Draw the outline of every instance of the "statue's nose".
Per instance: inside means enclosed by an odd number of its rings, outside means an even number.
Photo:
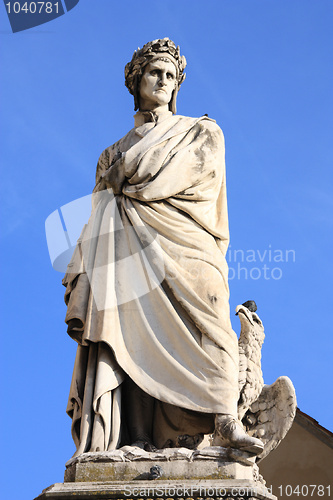
[[[159,85],[161,86],[165,86],[166,84],[166,76],[162,74],[159,80]]]

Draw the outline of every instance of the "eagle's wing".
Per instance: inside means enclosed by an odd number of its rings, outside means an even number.
[[[290,379],[285,376],[280,376],[273,384],[264,386],[258,399],[249,408],[242,421],[249,435],[259,438],[264,444],[264,450],[258,457],[258,461],[267,456],[270,452],[276,448],[287,433],[293,422],[296,411],[296,396],[294,387]]]

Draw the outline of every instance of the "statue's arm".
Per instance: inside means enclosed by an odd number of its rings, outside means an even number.
[[[96,184],[94,190],[96,192],[111,188],[116,196],[121,193],[122,186],[125,180],[125,177],[123,165],[123,158],[124,154],[115,145],[104,150],[99,159],[96,171]]]

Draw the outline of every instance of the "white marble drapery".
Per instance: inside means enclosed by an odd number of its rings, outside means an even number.
[[[93,212],[75,252],[64,280],[68,309],[66,320],[79,319],[82,327],[74,336],[79,345],[67,410],[73,419],[73,435],[79,452],[114,449],[119,443],[121,417],[120,396],[122,380],[126,373],[143,390],[158,400],[173,406],[203,413],[228,413],[237,415],[238,382],[238,350],[236,334],[231,329],[229,313],[226,253],[229,240],[226,199],[223,134],[215,122],[204,117],[197,119],[179,116],[169,116],[151,128],[143,126],[132,130],[120,141],[102,153],[97,170],[97,193],[100,179],[108,168],[117,169],[126,175],[120,175],[119,195],[115,197],[109,189],[96,194]],[[119,151],[125,154],[113,164],[112,160]]]

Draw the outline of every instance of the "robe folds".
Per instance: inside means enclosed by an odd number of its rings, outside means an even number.
[[[122,407],[121,400],[122,382],[127,375],[145,392],[157,400],[156,419],[168,409],[177,408],[192,416],[196,414],[207,417],[217,413],[237,414],[238,384],[238,338],[231,328],[229,310],[228,272],[225,256],[229,241],[226,194],[223,133],[214,121],[205,117],[193,118],[174,115],[154,124],[145,124],[132,130],[122,139],[102,153],[97,168],[92,214],[80,237],[63,282],[66,287],[65,301],[68,305],[66,323],[75,320],[76,327],[68,332],[79,343],[67,410],[73,420],[72,432],[78,453],[116,449],[122,442]],[[103,189],[103,176],[110,171],[118,184],[116,197],[111,189]],[[166,428],[155,436],[160,448],[167,434]]]

